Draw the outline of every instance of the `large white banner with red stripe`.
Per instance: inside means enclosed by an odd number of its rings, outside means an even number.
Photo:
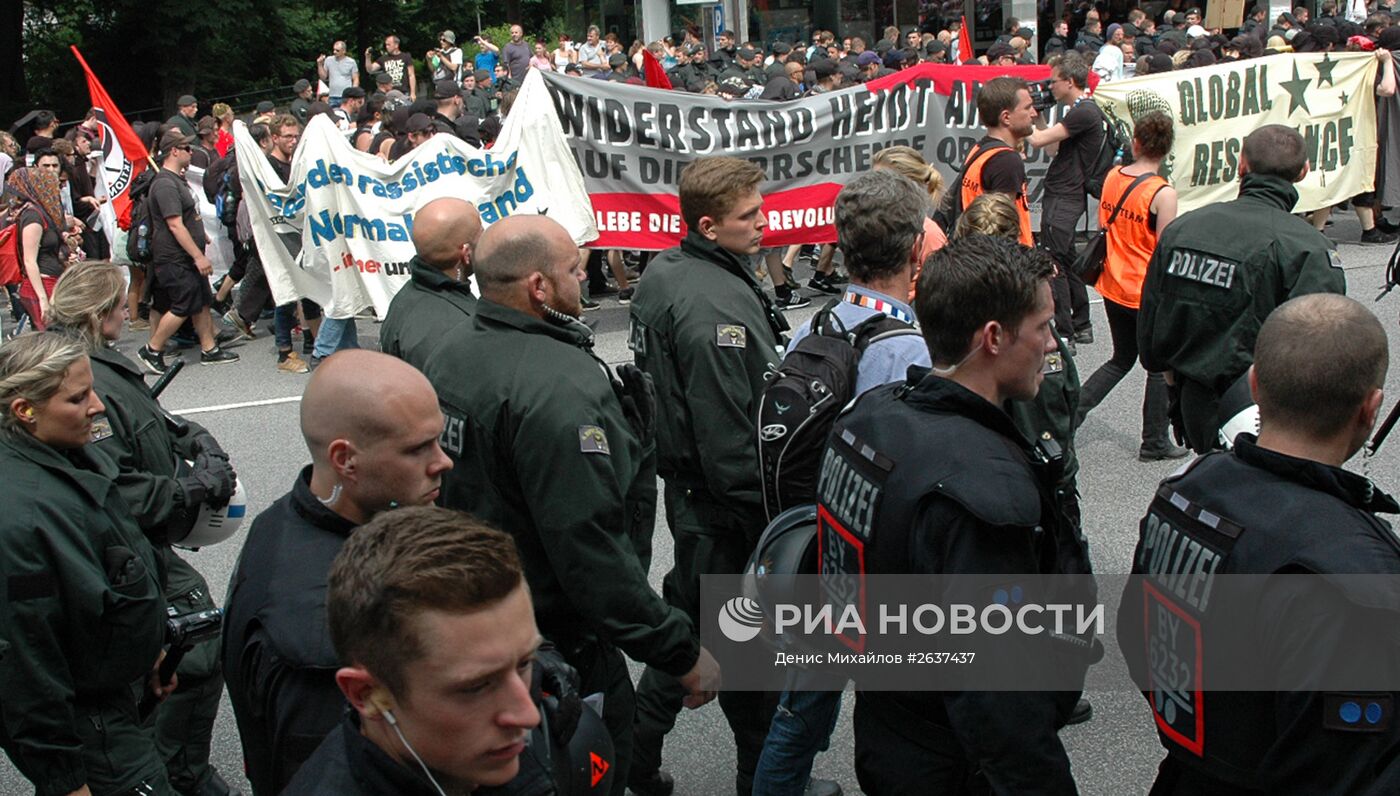
[[[592,245],[602,248],[662,249],[676,244],[684,232],[677,194],[680,170],[697,156],[726,155],[748,159],[764,169],[767,179],[761,188],[768,224],[765,246],[835,241],[832,205],[843,184],[871,167],[871,159],[880,148],[903,144],[918,150],[951,182],[967,152],[986,133],[976,115],[976,94],[982,82],[1007,74],[1033,81],[1049,78],[1049,66],[991,67],[928,64],[859,85],[791,101],[737,100],[550,73],[544,76],[560,120],[592,201],[599,237]],[[1038,212],[1040,182],[1051,160],[1048,154],[1032,150],[1025,155],[1033,212]]]

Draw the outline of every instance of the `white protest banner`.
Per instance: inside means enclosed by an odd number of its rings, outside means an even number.
[[[536,69],[530,71],[494,146],[480,150],[450,135],[436,135],[392,164],[352,148],[329,117],[317,116],[307,127],[294,154],[289,180],[284,184],[241,123],[234,124],[238,166],[258,251],[276,302],[283,303],[302,297],[318,302],[330,317],[347,318],[371,304],[382,317],[396,291],[408,280],[408,264],[415,251],[411,240],[413,215],[420,206],[440,197],[457,197],[476,205],[486,226],[505,216],[522,213],[544,214],[559,222],[580,245],[597,237],[592,208],[580,172],[565,141],[549,95]]]
[[[1177,191],[1181,212],[1237,198],[1242,141],[1255,129],[1273,123],[1296,128],[1305,140],[1310,173],[1297,186],[1301,198],[1294,210],[1302,212],[1330,206],[1373,188],[1377,153],[1377,121],[1374,90],[1377,60],[1374,53],[1285,54],[1100,84],[1093,96],[1129,141],[1134,117],[1153,110],[1169,113],[1175,122],[1175,143],[1162,169]]]
[[[228,272],[233,262],[233,246],[226,227],[217,217],[215,206],[209,202],[203,188],[203,179],[206,170],[195,166],[189,166],[185,173],[187,183],[197,203],[208,243],[205,248],[205,254],[210,260],[213,267],[212,279],[217,279]]]

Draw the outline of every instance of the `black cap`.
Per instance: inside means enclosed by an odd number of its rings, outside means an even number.
[[[757,56],[756,52],[751,48],[746,46],[737,50],[737,57],[746,60],[752,60]]]
[[[609,57],[608,62],[609,66],[614,67],[622,66],[626,64],[627,60],[626,56],[620,53],[615,53]]]
[[[578,64],[574,63],[568,63],[564,69],[564,73],[569,74],[581,74],[582,71]]]
[[[830,77],[838,72],[838,65],[833,61],[825,58],[814,61],[811,65],[811,70],[815,78],[819,80]]]
[[[1002,42],[998,42],[991,45],[986,54],[988,62],[992,63],[1003,57],[1016,57],[1016,51],[1009,44]]]
[[[772,46],[772,52],[776,55],[781,55],[791,53],[792,49],[788,43],[781,41],[777,41]]]
[[[367,97],[366,92],[363,88],[356,86],[350,86],[342,90],[342,99],[350,99],[363,98]]]
[[[477,82],[480,83],[486,82],[490,80],[492,76],[490,70],[479,69],[474,71],[474,77]]]
[[[379,85],[389,85],[393,83],[393,78],[385,71],[381,71],[375,74],[375,82]]]
[[[435,81],[433,96],[434,99],[448,99],[461,96],[461,91],[454,80],[448,79]]]
[[[162,135],[159,145],[159,152],[163,154],[167,154],[176,147],[192,144],[196,140],[194,136],[183,134],[178,127],[173,126]]]
[[[185,94],[187,95],[182,95],[176,100],[177,107],[181,107],[193,105],[197,105],[197,99],[192,95]]]
[[[1015,36],[1025,39],[1028,41],[1034,37],[1035,33],[1030,27],[1021,27],[1015,32]]]
[[[293,92],[299,94],[312,87],[308,80],[303,78],[296,81],[293,86]]]
[[[1134,25],[1130,23],[1125,23],[1120,26],[1125,39],[1135,37],[1141,34],[1140,30]]]
[[[275,108],[275,104],[269,100],[259,101],[256,107],[256,113],[260,115],[272,112]]]
[[[737,76],[732,76],[721,81],[717,87],[718,92],[735,97],[746,95],[749,87],[743,79]]]
[[[411,115],[407,121],[406,128],[406,132],[411,133],[420,133],[434,128],[433,120],[425,114],[421,113],[416,113]]]

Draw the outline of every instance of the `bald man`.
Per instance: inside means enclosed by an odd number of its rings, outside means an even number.
[[[482,221],[475,207],[462,199],[447,197],[431,201],[418,210],[413,219],[413,239],[417,253],[410,263],[410,279],[395,296],[389,307],[380,331],[381,350],[424,370],[430,354],[451,330],[472,317],[477,300],[467,280],[472,273],[472,253],[482,233]]]
[[[593,332],[580,321],[582,270],[574,241],[559,223],[541,215],[520,215],[497,221],[482,236],[473,261],[481,294],[473,320],[446,338],[434,353],[425,371],[438,392],[446,422],[442,443],[456,466],[444,479],[442,505],[467,511],[515,537],[541,631],[580,673],[581,693],[604,692],[604,719],[616,746],[613,793],[621,795],[627,783],[634,709],[633,687],[623,654],[679,678],[693,707],[709,699],[718,685],[718,664],[699,644],[696,628],[683,612],[666,604],[647,582],[656,500],[653,396],[644,375],[632,365],[619,369],[619,380],[593,352]]]
[[[437,443],[444,424],[432,387],[417,369],[386,354],[349,349],[329,356],[310,378],[300,406],[300,426],[312,459],[288,492],[253,521],[231,581],[223,631],[223,666],[242,742],[248,777],[257,796],[279,794],[327,733],[336,726],[346,705],[333,677],[339,664],[326,631],[325,596],[329,566],[350,533],[377,513],[397,506],[428,505],[437,498],[443,474],[453,466]]]

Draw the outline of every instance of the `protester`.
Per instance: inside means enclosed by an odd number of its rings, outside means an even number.
[[[872,160],[872,169],[877,170],[889,170],[912,180],[927,191],[929,201],[923,225],[922,245],[912,271],[908,300],[913,300],[923,264],[932,254],[947,243],[947,235],[932,217],[933,209],[939,205],[942,197],[943,180],[937,169],[926,162],[918,152],[911,147],[900,145],[882,148]]]
[[[1174,141],[1172,121],[1168,115],[1155,111],[1135,120],[1131,164],[1114,170],[1106,180],[1099,210],[1099,227],[1105,231],[1107,256],[1095,288],[1103,298],[1113,343],[1113,354],[1084,384],[1075,425],[1079,425],[1137,363],[1137,321],[1143,280],[1160,235],[1176,217],[1177,191],[1157,174]],[[1170,398],[1164,374],[1148,372],[1142,411],[1142,441],[1138,457],[1144,461],[1181,458],[1188,453],[1171,440],[1168,415]]]
[[[20,300],[35,330],[44,330],[54,286],[69,262],[69,253],[63,238],[66,220],[60,202],[57,170],[33,167],[17,169],[7,177],[7,186],[22,202],[17,219],[17,254],[23,270]]]
[[[409,97],[417,97],[416,72],[412,56],[408,53],[401,50],[401,41],[398,35],[390,34],[384,38],[384,53],[375,60],[372,48],[366,48],[364,55],[365,71],[372,74],[381,72],[389,77],[388,85]]]

